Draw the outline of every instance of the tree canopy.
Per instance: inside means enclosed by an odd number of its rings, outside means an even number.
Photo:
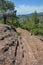
[[[12,15],[13,16],[11,17],[16,16],[16,12],[15,7],[13,2],[6,0],[0,0],[0,10],[3,14],[4,24],[6,24],[6,20],[8,15]]]
[[[37,24],[39,23],[39,20],[37,12],[35,11],[33,14],[32,18],[36,25]]]

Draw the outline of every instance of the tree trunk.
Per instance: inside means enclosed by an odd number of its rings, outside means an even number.
[[[5,15],[3,15],[4,24],[6,24],[6,22],[7,16]]]

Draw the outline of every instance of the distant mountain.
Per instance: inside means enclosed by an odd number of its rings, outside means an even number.
[[[43,16],[43,12],[41,12],[37,14],[40,16]]]
[[[18,15],[18,17],[19,17],[22,18],[20,17],[24,18],[30,16],[32,16],[34,14],[32,13],[24,15]],[[40,16],[43,16],[43,12],[41,12],[37,14]]]

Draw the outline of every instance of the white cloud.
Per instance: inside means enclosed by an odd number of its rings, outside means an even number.
[[[16,6],[17,14],[27,14],[32,13],[36,10],[38,12],[43,12],[43,5],[39,6],[35,6],[23,5],[19,5],[17,8]]]

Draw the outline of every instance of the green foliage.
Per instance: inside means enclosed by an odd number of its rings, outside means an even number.
[[[31,30],[31,33],[35,35],[43,35],[43,28],[42,28],[38,27],[40,28],[35,28]]]
[[[0,19],[0,23],[3,23],[3,21],[4,20]]]
[[[24,24],[23,23],[21,27],[24,29],[25,29],[31,32],[31,34],[38,35],[43,35],[43,25],[39,22],[39,18],[37,12],[35,10],[34,14],[33,14],[31,19],[29,18],[27,18],[27,20]],[[39,23],[40,23],[40,24],[39,25]]]
[[[20,24],[18,20],[18,16],[17,18],[13,17],[13,21],[12,22],[12,17],[11,17],[7,19],[7,24],[11,26],[13,28],[21,27],[20,26]]]
[[[36,26],[39,22],[39,20],[37,12],[35,11],[32,17],[32,20],[35,22]]]
[[[17,35],[20,36],[22,34],[18,32],[17,31]]]
[[[34,28],[34,22],[28,19],[27,19],[26,23],[22,25],[23,28],[28,30],[29,31]]]
[[[20,19],[16,16],[16,13],[17,11],[15,10],[15,6],[14,3],[8,0],[0,0],[1,5],[0,5],[0,9],[3,14],[3,22],[0,20],[0,23],[4,23],[4,24],[7,24],[10,25],[13,28],[19,27],[20,25],[18,19]],[[8,11],[8,13],[6,13]],[[9,10],[9,11],[8,10]]]
[[[3,21],[5,25],[6,23],[7,17],[10,16],[11,17],[12,15],[12,23],[13,21],[13,17],[16,17],[16,12],[15,7],[13,2],[6,0],[0,0],[1,4],[0,5],[0,9],[3,14]],[[8,11],[9,9],[9,13]],[[8,12],[8,13],[7,14],[7,12]]]

